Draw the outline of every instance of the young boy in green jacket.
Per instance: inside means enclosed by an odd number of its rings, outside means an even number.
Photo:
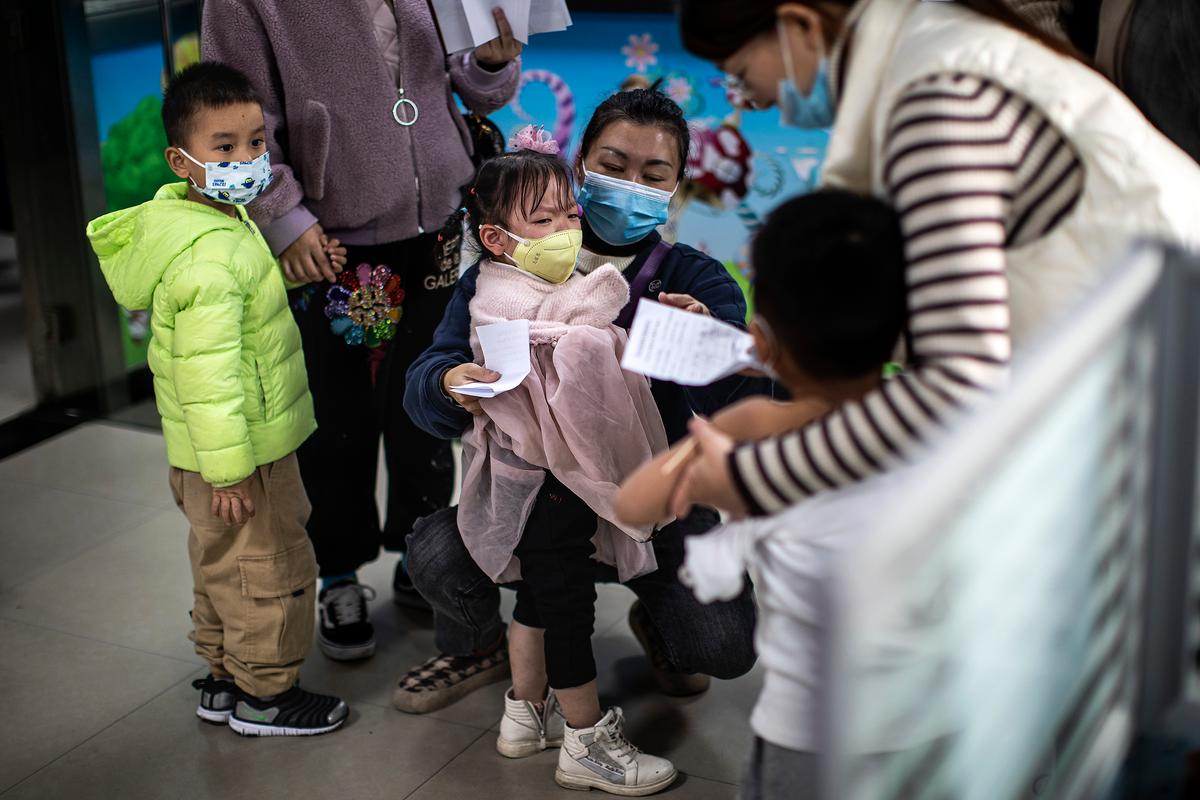
[[[176,502],[191,523],[188,544],[194,583],[193,631],[188,635],[212,670],[209,676],[193,684],[201,693],[196,714],[207,722],[226,723],[242,735],[309,735],[330,732],[345,722],[349,708],[338,698],[310,693],[296,686],[298,670],[312,643],[317,564],[304,526],[310,511],[294,452],[316,427],[299,334],[289,308],[281,271],[244,207],[271,181],[261,106],[247,78],[235,69],[206,61],[180,72],[164,92],[163,119],[169,145],[164,154],[173,172],[187,182],[165,185],[150,202],[92,220],[86,231],[117,302],[130,309],[152,309],[149,361],[171,469],[170,482]],[[334,240],[325,245],[339,267],[346,253]]]

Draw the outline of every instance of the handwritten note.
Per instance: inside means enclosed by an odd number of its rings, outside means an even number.
[[[502,375],[497,381],[491,383],[475,382],[452,388],[452,392],[473,397],[490,398],[512,389],[521,384],[531,369],[530,358],[529,321],[521,319],[479,326],[476,330],[484,356],[484,367]]]
[[[624,369],[656,379],[692,386],[703,386],[746,368],[759,368],[750,334],[722,321],[642,299],[634,317],[622,363]]]
[[[516,39],[527,45],[530,35],[564,30],[573,23],[564,0],[431,0],[446,52],[453,53],[470,49],[496,38],[499,33],[491,11],[497,7],[503,9]]]

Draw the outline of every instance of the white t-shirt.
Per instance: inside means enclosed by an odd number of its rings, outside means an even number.
[[[741,590],[747,569],[753,577],[758,613],[755,643],[765,674],[763,687],[751,717],[752,728],[759,737],[778,746],[801,751],[819,751],[818,721],[823,655],[822,586],[839,551],[871,527],[888,506],[881,496],[887,494],[892,475],[842,489],[823,493],[775,515],[727,524],[707,534],[687,538],[682,579],[703,603],[734,598]]]

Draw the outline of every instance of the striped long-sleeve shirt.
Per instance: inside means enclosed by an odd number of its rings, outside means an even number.
[[[773,513],[811,494],[863,479],[908,458],[933,428],[940,425],[954,408],[966,406],[1005,382],[1011,355],[1005,251],[1045,236],[1073,208],[1083,188],[1083,164],[1062,134],[1025,99],[992,82],[966,75],[938,74],[909,87],[892,109],[884,152],[887,198],[897,209],[906,241],[909,326],[911,338],[910,369],[858,401],[848,403],[803,429],[734,450],[730,462],[735,481],[753,513]]]

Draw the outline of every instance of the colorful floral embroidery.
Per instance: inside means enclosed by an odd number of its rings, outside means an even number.
[[[373,268],[363,263],[355,270],[342,272],[337,281],[326,293],[327,303],[325,314],[331,320],[330,326],[333,333],[344,338],[348,345],[364,344],[372,349],[394,337],[397,323],[401,318],[405,292],[398,277],[386,266],[380,265]]]

